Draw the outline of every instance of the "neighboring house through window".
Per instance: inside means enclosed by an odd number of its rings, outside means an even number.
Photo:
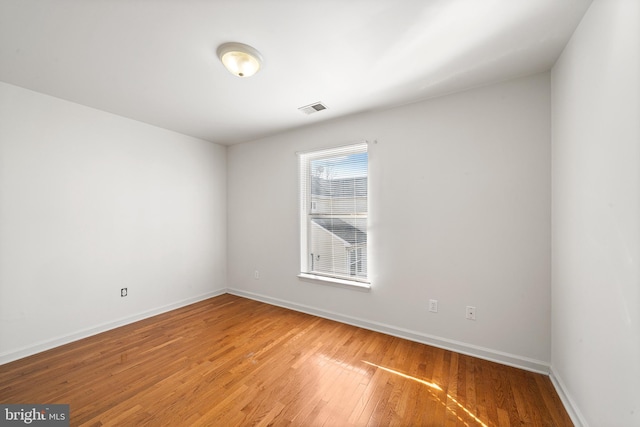
[[[368,155],[366,142],[353,145],[331,149],[300,154],[300,210],[301,238],[301,274],[368,283],[367,230],[368,200]]]

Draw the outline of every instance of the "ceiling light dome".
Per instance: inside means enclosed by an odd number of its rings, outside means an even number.
[[[249,77],[258,72],[262,65],[262,57],[256,49],[246,44],[232,42],[220,45],[217,50],[218,57],[229,72],[239,77]]]

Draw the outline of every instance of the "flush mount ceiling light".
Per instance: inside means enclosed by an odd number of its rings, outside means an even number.
[[[221,44],[217,50],[218,57],[229,72],[239,77],[249,77],[258,72],[262,64],[262,57],[256,49],[248,45],[234,42]]]

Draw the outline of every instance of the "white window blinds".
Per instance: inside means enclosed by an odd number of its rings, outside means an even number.
[[[364,282],[368,282],[367,240],[368,182],[368,155],[366,142],[353,145],[300,154],[300,201],[301,247],[301,272],[321,276]]]

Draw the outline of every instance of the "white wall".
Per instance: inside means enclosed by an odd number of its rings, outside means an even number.
[[[20,357],[58,344],[222,291],[226,286],[226,148],[203,141],[6,84],[0,82],[0,363]],[[129,297],[120,298],[120,287],[128,287]]]
[[[595,0],[552,71],[553,172],[552,319],[552,371],[581,423],[593,426],[640,426],[640,107],[640,3],[636,0]]]
[[[533,369],[548,370],[550,346],[550,75],[546,73],[381,112],[362,114],[228,148],[228,286],[232,292],[296,308]],[[296,152],[362,140],[379,141],[370,146],[370,196],[369,269],[373,287],[370,292],[314,283],[297,278],[299,255]],[[477,306],[477,321],[465,320],[466,305]],[[439,314],[428,313],[428,299],[439,299]],[[260,280],[254,279],[254,269],[260,270]]]

